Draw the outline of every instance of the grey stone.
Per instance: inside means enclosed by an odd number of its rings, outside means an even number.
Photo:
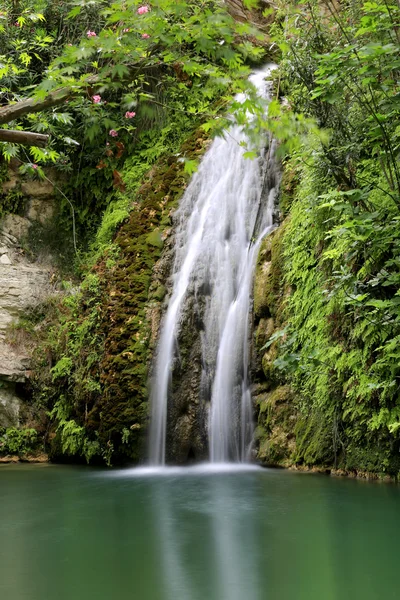
[[[2,247],[6,252],[0,254],[0,385],[4,385],[4,380],[8,382],[21,382],[25,381],[29,364],[29,354],[24,347],[12,347],[5,341],[8,328],[21,317],[25,314],[28,309],[42,301],[53,291],[50,282],[50,271],[42,266],[29,263],[23,254],[18,252],[18,247],[13,237],[0,230],[0,239],[2,243]],[[12,264],[9,255],[12,257],[14,264]]]
[[[29,196],[40,199],[45,198],[51,198],[54,193],[54,186],[48,180],[40,181],[34,181],[30,180],[22,183],[21,186],[21,190],[24,195]]]
[[[28,208],[26,216],[31,221],[38,222],[43,225],[53,217],[55,212],[55,204],[53,199],[44,199],[35,197],[30,200],[28,204]]]
[[[27,219],[18,215],[9,214],[2,220],[1,225],[2,233],[11,236],[15,241],[20,240],[26,237],[31,226],[31,222]]]
[[[1,254],[0,259],[0,264],[7,265],[11,265],[12,263],[8,255],[4,253],[5,254]]]

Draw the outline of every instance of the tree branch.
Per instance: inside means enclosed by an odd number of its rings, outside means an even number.
[[[5,124],[20,117],[30,113],[35,113],[64,103],[65,101],[72,92],[71,88],[67,87],[63,87],[51,92],[42,100],[38,100],[34,98],[29,98],[6,106],[0,107],[0,125]]]
[[[83,87],[75,87],[67,86],[55,89],[54,91],[48,93],[42,101],[34,98],[28,98],[15,103],[0,107],[0,125],[8,123],[13,120],[28,114],[40,112],[46,109],[62,104],[71,96],[82,94],[85,88],[88,88],[92,85],[99,83],[99,75],[91,75],[86,80],[78,83]]]
[[[21,144],[27,146],[34,146],[44,148],[48,143],[50,136],[48,135],[40,134],[32,132],[28,132],[17,130],[10,130],[0,129],[0,142],[8,142],[17,144]]]

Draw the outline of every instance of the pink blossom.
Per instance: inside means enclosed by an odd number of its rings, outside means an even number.
[[[124,30],[123,28],[123,33],[127,33],[131,31],[130,30],[129,28],[125,28]]]
[[[118,136],[118,132],[116,130],[112,129],[109,131],[109,135],[112,137],[116,137]]]
[[[87,32],[87,36],[88,38],[92,37],[96,37],[96,33],[94,31],[88,30]]]
[[[149,10],[148,6],[144,5],[137,9],[137,12],[139,15],[144,14],[149,12]]]
[[[97,104],[101,102],[101,96],[97,94],[92,96],[92,99],[95,104]]]
[[[38,165],[37,164],[33,164],[31,165],[34,170],[38,169]]]
[[[134,112],[127,111],[125,114],[125,118],[130,119],[136,116],[136,113]]]
[[[149,39],[150,37],[150,35],[146,33],[143,33],[141,37],[144,39]]]

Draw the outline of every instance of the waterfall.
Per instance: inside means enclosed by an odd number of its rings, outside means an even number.
[[[167,412],[173,366],[179,351],[178,337],[181,326],[183,307],[189,292],[197,299],[202,299],[201,351],[201,387],[210,405],[208,424],[210,461],[214,462],[235,461],[246,461],[249,457],[252,435],[252,411],[248,372],[249,366],[249,327],[252,277],[258,248],[262,239],[273,227],[273,214],[275,194],[279,177],[274,158],[273,141],[266,150],[267,140],[262,143],[258,159],[250,160],[243,157],[246,137],[240,126],[234,125],[222,137],[215,139],[203,158],[182,199],[176,215],[176,237],[172,292],[162,324],[155,362],[151,394],[150,463],[154,465],[165,465],[166,449]],[[273,66],[269,66],[253,74],[250,79],[260,95],[267,100],[270,86],[265,80]],[[240,94],[235,100],[243,102],[246,98]]]

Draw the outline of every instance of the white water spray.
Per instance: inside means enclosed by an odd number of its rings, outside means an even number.
[[[167,311],[162,324],[156,359],[151,397],[150,460],[151,465],[165,465],[165,453],[168,397],[183,304],[190,288],[198,298],[208,288],[203,314],[204,328],[202,332],[202,386],[211,390],[211,407],[209,417],[209,436],[210,458],[211,462],[246,461],[249,457],[252,435],[252,409],[248,375],[249,353],[249,318],[252,278],[257,251],[262,238],[273,228],[273,212],[276,186],[278,176],[273,157],[273,144],[266,155],[262,150],[259,159],[249,160],[243,157],[243,147],[246,137],[239,126],[232,126],[224,137],[215,139],[203,159],[184,195],[177,213],[176,253],[173,271],[173,288]],[[250,79],[262,97],[268,98],[268,85],[265,80],[272,67],[268,67],[252,75]],[[245,101],[245,96],[238,96],[237,101]],[[269,182],[265,199],[265,181]]]

